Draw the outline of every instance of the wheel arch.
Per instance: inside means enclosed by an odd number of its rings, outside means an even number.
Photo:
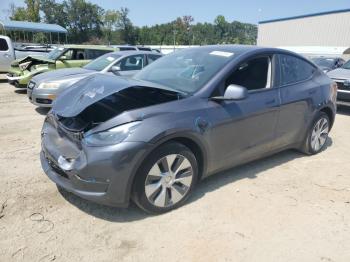
[[[186,133],[181,133],[183,134],[170,135],[161,139],[154,143],[150,149],[145,152],[144,156],[134,169],[131,176],[129,180],[127,191],[128,195],[128,199],[131,200],[133,188],[138,171],[143,163],[146,161],[149,155],[160,147],[168,143],[175,142],[180,143],[187,147],[192,151],[196,158],[198,162],[198,179],[200,180],[204,175],[207,171],[207,155],[205,149],[205,147],[201,141],[193,135]]]
[[[332,128],[335,120],[335,114],[333,109],[332,111],[332,108],[330,106],[326,106],[322,108],[318,111],[325,113],[328,117],[330,121],[330,129]]]

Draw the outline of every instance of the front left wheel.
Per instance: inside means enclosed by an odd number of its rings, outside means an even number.
[[[153,151],[149,157],[144,162],[136,176],[133,191],[133,198],[135,203],[145,211],[158,214],[170,211],[182,205],[190,195],[197,181],[198,173],[198,166],[196,158],[192,151],[182,144],[173,142],[164,145]]]

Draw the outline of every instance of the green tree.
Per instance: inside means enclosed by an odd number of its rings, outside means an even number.
[[[119,11],[115,10],[108,10],[104,13],[103,20],[103,29],[104,35],[106,39],[109,44],[111,43],[112,39],[113,32],[117,30],[121,16]]]
[[[103,22],[102,22],[104,11],[100,6],[91,3],[84,0],[66,0],[68,1],[63,1],[64,11],[67,15],[67,25],[69,32],[69,36],[71,41],[78,43],[89,41],[90,38],[98,38],[102,36],[102,30]]]
[[[121,8],[119,12],[120,14],[120,18],[117,24],[120,31],[121,36],[121,40],[122,40],[124,44],[135,44],[136,40],[135,32],[134,27],[129,17],[128,18],[129,13],[129,9],[127,8]]]
[[[41,0],[40,4],[40,8],[43,13],[43,20],[47,23],[57,24],[63,26],[63,27],[67,27],[68,23],[67,19],[68,15],[67,15],[65,7],[63,3],[58,3],[54,0]]]
[[[29,21],[36,22],[40,22],[40,13],[39,15],[40,7],[40,0],[25,0],[27,16],[27,20]]]
[[[26,21],[27,19],[27,15],[26,8],[22,7],[16,7],[13,3],[11,4],[10,5],[10,17],[8,17],[12,20],[19,21]]]

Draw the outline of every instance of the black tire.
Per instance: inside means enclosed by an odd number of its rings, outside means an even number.
[[[330,120],[327,114],[323,112],[318,112],[312,123],[309,128],[303,147],[301,151],[306,154],[309,155],[314,155],[319,153],[323,150],[327,143],[328,137],[328,133],[330,129],[331,125]],[[314,131],[316,125],[321,119],[325,119],[327,121],[328,129],[328,130],[325,142],[317,149],[315,149],[312,145],[312,137],[313,129]]]
[[[154,150],[146,159],[141,166],[136,175],[134,180],[132,196],[133,200],[140,208],[149,213],[155,214],[159,214],[164,213],[177,208],[183,205],[190,195],[197,182],[198,178],[198,166],[196,158],[192,151],[188,148],[182,144],[175,142],[170,142],[163,145]],[[170,206],[164,207],[159,207],[151,203],[151,202],[146,195],[145,188],[146,180],[149,173],[152,167],[161,159],[165,157],[174,154],[184,156],[189,162],[192,168],[192,179],[191,184],[188,188],[182,199],[178,202]]]

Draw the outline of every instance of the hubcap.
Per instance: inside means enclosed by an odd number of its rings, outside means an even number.
[[[176,154],[172,154],[159,159],[149,172],[146,178],[145,185],[145,191],[148,201],[152,204],[159,207],[168,207],[173,205],[180,201],[187,193],[192,183],[193,177],[193,169],[188,159],[182,155]]]
[[[327,119],[325,118],[321,118],[315,125],[312,132],[311,139],[311,146],[313,150],[317,152],[318,151],[323,147],[328,137],[329,129],[329,124]]]

